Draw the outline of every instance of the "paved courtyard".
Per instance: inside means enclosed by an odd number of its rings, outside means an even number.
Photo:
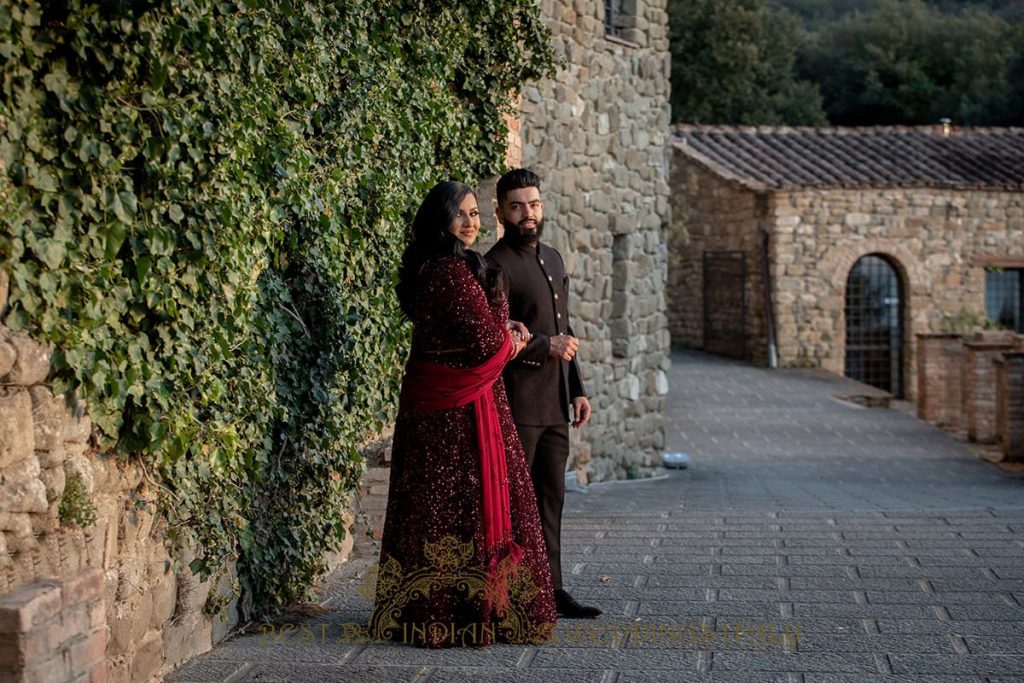
[[[697,354],[674,354],[668,417],[668,446],[692,455],[691,467],[656,480],[602,484],[568,497],[563,536],[566,584],[578,598],[603,606],[607,616],[595,621],[561,621],[550,644],[432,651],[409,646],[348,642],[341,624],[366,622],[372,603],[356,589],[364,583],[367,561],[352,561],[335,574],[321,593],[326,611],[304,622],[312,637],[251,634],[234,638],[184,666],[167,679],[176,683],[263,681],[395,681],[464,682],[486,679],[523,682],[922,683],[1024,683],[1024,480],[982,461],[934,427],[893,409],[866,408],[835,398],[864,392],[864,387],[813,371],[763,369]]]

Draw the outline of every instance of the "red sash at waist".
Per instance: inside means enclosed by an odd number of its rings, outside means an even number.
[[[484,551],[490,582],[485,599],[485,610],[490,611],[491,605],[500,612],[508,605],[507,573],[522,559],[522,549],[513,541],[504,442],[494,398],[493,385],[512,356],[514,349],[510,335],[506,335],[506,340],[498,352],[480,365],[469,368],[453,368],[411,356],[407,364],[400,397],[400,411],[429,411],[449,409],[473,404],[481,465],[482,499],[485,545]]]

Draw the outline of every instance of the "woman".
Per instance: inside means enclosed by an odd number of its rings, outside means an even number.
[[[403,255],[397,290],[400,306],[414,325],[411,354],[404,377],[392,453],[388,506],[383,534],[374,610],[370,625],[371,637],[433,647],[478,646],[496,642],[543,642],[549,638],[556,619],[549,569],[535,500],[522,448],[511,418],[500,370],[527,342],[528,330],[510,321],[501,272],[468,247],[474,243],[480,227],[476,196],[466,184],[444,181],[431,189],[414,217],[412,241]]]

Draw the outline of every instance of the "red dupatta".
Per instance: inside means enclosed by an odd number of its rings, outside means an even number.
[[[485,545],[484,552],[489,582],[485,595],[485,611],[489,612],[492,605],[501,613],[508,604],[507,572],[521,561],[523,550],[513,541],[504,442],[494,398],[493,386],[514,351],[510,335],[506,334],[505,342],[499,351],[480,365],[469,368],[453,368],[411,356],[407,364],[400,397],[400,410],[427,411],[448,409],[473,404],[481,466],[482,494],[482,509]]]

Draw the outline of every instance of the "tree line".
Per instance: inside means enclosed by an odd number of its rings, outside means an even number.
[[[956,125],[989,126],[1024,125],[1024,3],[1008,0],[973,2],[939,0],[669,0],[672,60],[672,116],[676,122],[752,125],[896,125],[931,124],[948,117]]]

